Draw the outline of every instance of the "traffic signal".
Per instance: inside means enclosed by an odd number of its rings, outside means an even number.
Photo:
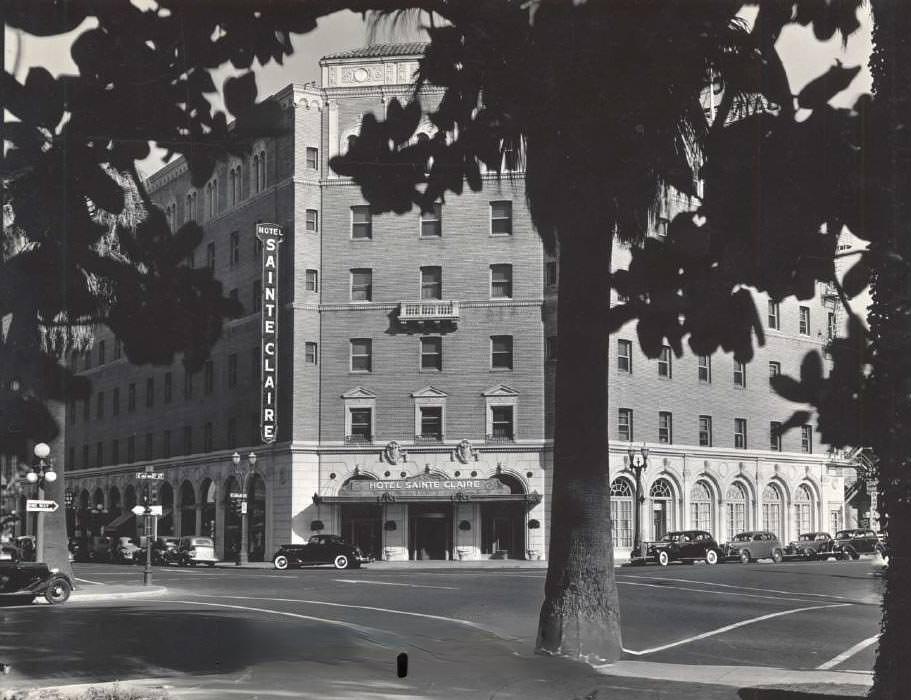
[[[158,486],[154,485],[149,488],[149,505],[159,505],[159,491]]]

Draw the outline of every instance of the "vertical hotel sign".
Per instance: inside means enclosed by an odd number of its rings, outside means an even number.
[[[262,243],[262,316],[261,339],[261,439],[264,444],[275,443],[278,426],[277,419],[278,303],[278,263],[279,245],[283,239],[282,228],[276,224],[258,223],[256,227],[256,236]]]

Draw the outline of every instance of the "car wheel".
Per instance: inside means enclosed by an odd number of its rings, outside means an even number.
[[[741,564],[746,564],[750,563],[751,559],[750,552],[745,549],[740,551],[739,557]]]
[[[338,555],[333,559],[333,564],[336,569],[345,569],[349,567],[349,560],[347,556],[343,555]]]
[[[707,550],[705,557],[705,561],[707,565],[716,565],[718,562],[718,554],[715,550],[709,549],[711,550]]]
[[[669,554],[665,551],[660,551],[657,556],[657,563],[662,566],[667,566],[669,563]]]
[[[288,569],[289,563],[288,558],[283,555],[279,555],[274,558],[273,563],[274,568],[278,570],[284,570]]]
[[[61,577],[55,577],[49,582],[45,597],[49,604],[61,604],[66,602],[69,598],[72,590],[71,586],[67,580]]]
[[[782,550],[778,549],[774,549],[772,553],[772,557],[773,562],[777,564],[782,562],[783,558]]]

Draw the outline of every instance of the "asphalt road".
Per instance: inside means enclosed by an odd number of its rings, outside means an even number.
[[[282,695],[329,698],[411,697],[584,698],[597,686],[604,692],[596,697],[681,697],[669,686],[663,691],[639,679],[606,679],[582,665],[532,654],[545,573],[542,569],[468,569],[422,570],[386,569],[381,562],[358,570],[310,569],[284,572],[248,569],[155,569],[154,583],[168,587],[168,595],[155,599],[0,608],[0,660],[15,671],[0,683],[28,682],[41,685],[147,678],[212,697],[234,693],[260,697]],[[618,568],[625,659],[672,664],[813,670],[871,671],[879,628],[882,579],[875,575],[875,562],[802,562]],[[82,588],[142,581],[139,567],[79,564],[74,567]],[[692,697],[738,697],[715,687],[692,687]],[[396,656],[408,653],[409,673],[403,680],[397,676]]]

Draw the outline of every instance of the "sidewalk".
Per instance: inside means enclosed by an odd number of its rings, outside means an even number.
[[[70,602],[92,602],[163,596],[167,591],[166,587],[155,585],[145,586],[137,584],[86,584],[77,581],[77,588],[71,593]]]

